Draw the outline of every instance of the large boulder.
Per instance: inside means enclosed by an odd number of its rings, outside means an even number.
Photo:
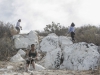
[[[21,55],[23,58],[26,54],[26,52],[21,49],[17,52],[17,53]]]
[[[16,50],[17,49],[23,48],[27,48],[29,45],[33,44],[37,45],[35,46],[37,47],[39,43],[38,42],[38,37],[35,31],[31,31],[27,34],[22,34],[14,35],[13,37]]]
[[[73,44],[73,42],[67,37],[63,36],[59,36],[58,40],[59,38],[59,44],[62,50],[65,46],[67,46]]]
[[[64,57],[63,66],[60,67],[62,68],[66,68],[72,70],[84,70],[95,69],[96,66],[98,66],[98,60],[100,55],[99,54],[97,50],[97,46],[93,44],[88,44],[84,42],[80,42],[82,43],[71,44],[73,45],[67,46],[65,47],[63,51]]]
[[[51,68],[55,69],[54,68],[58,69],[56,68],[62,69],[77,70],[84,70],[95,69],[98,65],[98,60],[100,56],[98,50],[98,46],[97,46],[92,43],[89,44],[84,42],[76,43],[73,44],[71,40],[67,37],[63,36],[58,37],[58,36],[54,34],[51,34],[43,38],[41,44],[40,43],[41,48],[39,48],[43,51],[47,52],[46,55],[43,60],[40,60],[44,63],[41,65],[45,66],[46,69],[51,69],[49,68],[53,69]]]
[[[61,49],[59,48],[57,48],[53,50],[49,52],[48,51],[45,57],[45,60],[44,65],[46,69],[53,69],[57,68],[55,69],[60,68],[60,64],[61,54]]]
[[[53,34],[50,34],[42,39],[42,42],[40,44],[40,49],[42,52],[46,52],[51,51],[59,47],[58,40],[58,36],[56,34],[52,33]]]
[[[12,62],[18,62],[25,61],[18,52],[17,54],[13,56],[10,60]]]

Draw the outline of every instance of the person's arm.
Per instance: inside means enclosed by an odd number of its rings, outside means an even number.
[[[20,27],[22,31],[22,26],[20,26]]]
[[[28,51],[27,49],[25,58],[28,59],[29,57],[29,49]]]
[[[71,27],[68,28],[68,33],[72,32],[71,31]]]
[[[38,53],[36,50],[36,55],[35,59],[37,59]]]
[[[74,33],[75,31],[75,26],[74,28]]]

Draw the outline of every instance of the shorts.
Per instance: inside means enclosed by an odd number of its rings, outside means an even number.
[[[35,60],[31,59],[33,60],[26,60],[26,64],[33,64],[31,63]]]
[[[20,31],[20,28],[18,27],[15,28],[19,31]]]

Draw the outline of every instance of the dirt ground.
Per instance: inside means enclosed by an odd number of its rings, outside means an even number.
[[[15,63],[7,61],[0,61],[0,75],[100,75],[100,70],[93,70],[83,71],[79,71],[65,70],[45,70],[37,71],[33,71],[25,72],[23,64],[24,65],[25,65],[24,62],[19,62]],[[11,67],[12,66],[14,67]]]

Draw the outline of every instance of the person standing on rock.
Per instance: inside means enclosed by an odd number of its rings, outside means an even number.
[[[26,62],[26,71],[28,71],[29,64],[33,64],[32,65],[35,70],[35,61],[37,58],[37,51],[35,49],[35,45],[33,43],[31,46],[31,50],[28,50],[26,54],[27,57]]]
[[[72,22],[70,27],[68,31],[69,33],[70,31],[71,37],[73,42],[75,42],[74,35],[75,37],[75,24]]]
[[[17,33],[18,35],[20,32],[21,29],[22,31],[22,26],[20,26],[21,19],[19,19],[16,25]]]

